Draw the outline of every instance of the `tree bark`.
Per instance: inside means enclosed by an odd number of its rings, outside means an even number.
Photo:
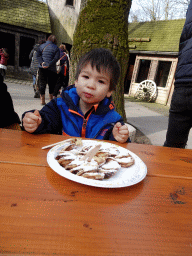
[[[124,81],[127,70],[129,57],[128,38],[128,16],[132,0],[83,0],[81,3],[81,10],[80,14],[74,35],[73,40],[73,45],[71,53],[70,74],[70,82],[73,83],[74,81],[76,66],[81,56],[92,49],[100,47],[110,49],[120,64],[121,68],[121,75],[116,90],[113,94],[113,99],[116,106],[117,111],[124,119],[126,122],[126,117],[124,107]]]

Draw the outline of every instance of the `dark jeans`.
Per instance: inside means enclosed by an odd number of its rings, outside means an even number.
[[[192,126],[192,87],[183,87],[179,88],[175,88],[173,93],[170,110],[169,117],[168,128],[166,138],[166,142],[165,140],[164,146],[168,147],[183,148],[186,146],[190,130]]]
[[[58,73],[58,76],[57,83],[56,83],[54,91],[53,96],[57,97],[58,93],[59,95],[59,89],[60,91],[61,87],[66,88],[68,86],[69,80],[69,76],[65,76],[60,73],[59,75]]]
[[[56,76],[58,76],[57,83],[56,83],[54,91],[53,96],[57,97],[58,93],[59,95],[59,89],[60,91],[61,87],[66,88],[68,86],[69,78],[69,74],[68,76],[64,76],[64,75],[60,73]]]
[[[46,88],[46,84],[48,84],[49,88],[49,94],[53,94],[54,90],[57,80],[57,74],[54,72],[48,69],[39,68],[39,86],[40,86],[39,90],[41,95],[44,95],[45,93]]]

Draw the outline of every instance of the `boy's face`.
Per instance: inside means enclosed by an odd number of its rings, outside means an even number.
[[[93,69],[91,65],[92,64],[87,64],[82,70],[78,77],[78,78],[75,82],[75,87],[76,85],[77,92],[80,98],[80,102],[79,102],[81,110],[84,112],[89,110],[93,105],[97,104],[101,101],[106,97],[110,97],[112,93],[113,92],[109,90],[110,85],[110,81],[111,77],[110,74],[101,68],[100,72],[97,71],[95,67]]]

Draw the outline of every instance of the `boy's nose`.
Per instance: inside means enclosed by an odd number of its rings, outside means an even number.
[[[88,87],[94,89],[96,85],[96,82],[92,79],[90,79],[88,83]]]

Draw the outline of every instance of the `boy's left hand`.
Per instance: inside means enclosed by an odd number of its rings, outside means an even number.
[[[117,141],[121,143],[122,143],[126,142],[129,136],[129,131],[127,126],[125,125],[123,125],[119,122],[115,124],[113,129],[112,131],[113,135],[116,140]]]

